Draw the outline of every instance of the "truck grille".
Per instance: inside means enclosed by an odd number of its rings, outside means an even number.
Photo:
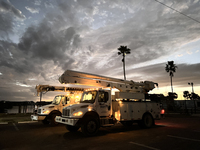
[[[41,114],[41,109],[38,109],[37,113],[40,114]]]
[[[70,116],[70,109],[63,109],[63,116]]]

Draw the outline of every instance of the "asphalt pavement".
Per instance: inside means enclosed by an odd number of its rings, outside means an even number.
[[[67,130],[64,125],[59,125],[55,127],[51,127],[50,125],[44,125],[39,122],[21,122],[23,123],[10,122],[7,124],[0,124],[0,150],[31,150],[40,149],[44,150],[46,149],[51,150],[57,149],[80,150],[108,150],[106,149],[115,150],[123,150],[121,149],[132,150],[170,150],[200,150],[200,117],[192,116],[178,116],[172,115],[156,121],[156,125],[152,128],[148,129],[141,129],[136,123],[131,127],[127,128],[120,124],[112,127],[101,128],[96,136],[90,137],[86,137],[82,135],[80,128],[77,133],[72,133]]]

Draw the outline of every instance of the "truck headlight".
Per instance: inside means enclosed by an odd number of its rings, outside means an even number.
[[[80,116],[84,113],[82,111],[78,111],[80,112],[73,113],[73,116]]]
[[[49,114],[50,111],[48,110],[43,111],[44,114]]]

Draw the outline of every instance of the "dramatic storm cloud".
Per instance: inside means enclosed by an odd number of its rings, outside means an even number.
[[[151,92],[155,93],[165,93],[170,92],[170,81],[169,74],[165,72],[165,66],[168,61],[174,60],[178,68],[173,78],[174,91],[182,95],[183,90],[191,91],[191,87],[186,84],[189,82],[194,82],[196,93],[200,94],[200,59],[199,61],[200,53],[199,49],[200,43],[200,36],[198,32],[200,29],[200,16],[200,2],[197,0],[192,1],[188,0],[179,1],[177,0],[171,1],[163,0],[159,1],[170,7],[167,7],[153,0],[129,0],[125,1],[119,0],[115,1],[93,0],[55,0],[57,1],[40,0],[28,1],[0,0],[0,51],[0,100],[37,100],[38,98],[34,96],[36,84],[44,84],[59,85],[58,78],[64,71],[68,69],[118,78],[123,78],[122,60],[122,56],[117,54],[120,45],[124,45],[131,49],[131,54],[125,56],[127,80],[141,81],[150,80],[159,83],[159,88]]]

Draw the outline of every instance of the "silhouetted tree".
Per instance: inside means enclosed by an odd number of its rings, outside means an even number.
[[[183,93],[183,97],[187,99],[194,100],[198,100],[200,98],[198,94],[191,92],[191,93],[190,95],[189,91],[184,91]]]
[[[199,99],[199,95],[193,92],[191,94],[191,99],[194,100]]]
[[[199,95],[193,92],[192,91],[190,95],[189,91],[184,91],[183,93],[183,97],[187,99],[188,100],[189,99],[194,101],[194,111],[196,114],[196,105],[195,100],[196,100],[200,99]]]
[[[173,75],[174,77],[174,72],[176,72],[176,68],[178,67],[174,64],[174,61],[168,61],[168,65],[167,63],[165,68],[166,72],[169,72],[169,75],[171,80],[171,84],[172,94],[173,92],[172,79]]]
[[[117,49],[119,50],[118,55],[122,54],[123,58],[122,60],[123,64],[124,76],[124,80],[126,80],[125,69],[125,56],[126,54],[130,54],[131,53],[129,48],[126,47],[128,46],[121,46]]]
[[[187,99],[189,99],[191,95],[190,93],[189,95],[189,91],[184,91],[183,93],[183,97]]]

